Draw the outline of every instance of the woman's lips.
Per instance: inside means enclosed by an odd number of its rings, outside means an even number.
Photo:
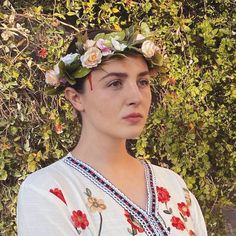
[[[132,123],[136,123],[140,121],[143,117],[140,113],[132,113],[122,118]]]

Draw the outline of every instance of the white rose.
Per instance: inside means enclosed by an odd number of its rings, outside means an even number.
[[[143,53],[146,58],[152,58],[150,57],[154,56],[155,53],[157,48],[155,44],[150,40],[147,40],[143,42],[141,49]]]
[[[79,54],[77,53],[72,53],[68,54],[60,59],[62,61],[66,64],[64,65],[68,65],[72,63]]]
[[[88,40],[90,39],[86,40],[85,44],[83,46],[84,50],[86,50],[94,46],[96,42],[93,40]]]
[[[82,61],[82,66],[88,68],[96,67],[101,61],[102,55],[101,51],[99,49],[95,47],[92,47],[88,49],[85,54],[80,57],[81,63]]]
[[[45,77],[46,78],[45,82],[50,85],[53,86],[54,86],[56,87],[60,85],[60,80],[58,75],[55,70],[50,70],[46,72]]]
[[[137,34],[135,41],[136,40],[143,40],[145,37],[141,34]]]
[[[118,51],[124,51],[124,50],[127,46],[124,44],[119,43],[116,39],[113,38],[112,40],[112,44],[114,48]]]

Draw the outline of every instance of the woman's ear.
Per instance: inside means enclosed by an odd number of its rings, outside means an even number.
[[[64,91],[65,97],[73,106],[75,109],[81,112],[85,111],[84,110],[84,107],[82,101],[82,94],[78,92],[73,88],[69,87],[66,87]]]

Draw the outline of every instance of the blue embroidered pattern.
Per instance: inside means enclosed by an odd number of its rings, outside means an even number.
[[[127,197],[108,180],[90,166],[80,160],[74,158],[70,152],[64,160],[64,162],[78,171],[92,182],[99,188],[105,192],[111,197],[120,205],[132,215],[133,215],[143,228],[145,232],[148,236],[168,236],[169,232],[164,223],[162,219],[159,215],[157,211],[157,200],[155,188],[154,178],[151,167],[147,161],[143,161],[145,172],[148,194],[148,202],[147,211],[143,210],[134,203]]]

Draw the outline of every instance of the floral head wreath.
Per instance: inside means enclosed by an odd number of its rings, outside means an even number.
[[[82,35],[78,35],[76,44],[77,52],[68,54],[60,59],[60,61],[55,65],[53,70],[47,71],[45,75],[47,84],[50,86],[46,88],[46,93],[49,95],[55,95],[61,93],[68,84],[72,86],[75,85],[78,80],[89,75],[93,68],[97,67],[102,61],[110,59],[115,56],[126,56],[127,52],[132,51],[138,54],[143,55],[150,68],[160,69],[163,65],[163,52],[161,48],[156,45],[155,35],[150,30],[146,23],[142,23],[141,26],[132,26],[119,32],[103,33],[98,33],[94,39],[89,39],[86,33]]]

